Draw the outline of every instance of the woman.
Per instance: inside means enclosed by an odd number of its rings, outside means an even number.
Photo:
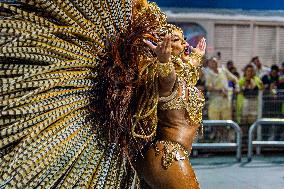
[[[156,46],[149,41],[145,41],[148,46],[154,51],[157,56],[158,61],[159,92],[158,117],[158,129],[156,139],[150,147],[145,151],[144,158],[140,158],[138,162],[138,172],[143,180],[152,188],[200,188],[196,177],[188,159],[195,136],[197,131],[200,126],[202,117],[202,110],[204,99],[201,93],[198,89],[194,87],[198,78],[198,75],[201,62],[201,57],[205,54],[206,43],[204,37],[198,44],[191,54],[189,51],[189,46],[184,39],[182,32],[179,28],[175,27],[171,35],[165,35],[164,39]]]
[[[254,69],[252,65],[247,65],[244,70],[244,77],[242,77],[239,81],[240,92],[237,97],[237,121],[240,123],[252,123],[256,120],[258,111],[257,108],[257,98],[259,90],[262,90],[264,86],[261,80],[258,76],[255,75],[255,73]]]

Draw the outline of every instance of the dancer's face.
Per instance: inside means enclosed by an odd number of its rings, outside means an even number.
[[[175,30],[172,35],[172,41],[171,39],[172,49],[172,54],[176,56],[180,56],[181,57],[183,61],[187,61],[189,58],[189,45],[184,38],[183,34],[178,30]]]

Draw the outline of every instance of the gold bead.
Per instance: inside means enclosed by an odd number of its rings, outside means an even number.
[[[159,76],[163,77],[167,77],[168,76],[173,72],[174,68],[174,66],[172,62],[170,61],[166,63],[158,63],[158,70]]]

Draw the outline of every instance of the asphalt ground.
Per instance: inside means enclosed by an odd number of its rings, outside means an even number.
[[[252,161],[248,163],[246,157],[242,158],[242,162],[237,162],[234,156],[203,157],[195,158],[191,158],[191,163],[194,168],[200,184],[201,189],[284,189],[284,155],[273,156],[273,154],[266,156],[260,156],[254,157]]]

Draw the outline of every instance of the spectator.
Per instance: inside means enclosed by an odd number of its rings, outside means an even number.
[[[214,120],[231,120],[232,118],[232,114],[231,103],[229,95],[229,90],[228,81],[231,80],[235,82],[236,83],[238,83],[238,79],[230,72],[225,68],[222,68],[218,67],[218,61],[215,57],[210,60],[210,69],[206,75],[206,86],[209,94],[208,95],[209,99],[208,114],[209,119]],[[227,134],[223,132],[216,135],[218,140],[222,140],[225,138],[221,138],[226,135],[231,135],[227,133]],[[229,140],[233,140],[235,136],[229,136]]]
[[[250,63],[253,67],[255,70],[256,77],[257,75],[260,79],[261,78],[265,75],[269,73],[269,71],[270,71],[268,67],[262,65],[258,56],[254,56],[256,57],[253,57]]]
[[[272,64],[270,73],[266,75],[262,78],[263,84],[264,82],[265,91],[263,97],[264,102],[263,105],[263,111],[264,117],[274,117],[279,118],[283,117],[282,109],[283,95],[282,97],[283,93],[281,90],[283,89],[284,82],[283,84],[280,74],[280,70],[278,66],[277,65],[273,65]],[[281,135],[282,137],[284,130],[279,127],[272,127],[272,130],[269,130],[269,136],[268,140],[275,140],[275,138],[279,138],[276,136],[279,134],[282,139]]]
[[[239,78],[239,73],[237,71],[236,66],[235,68],[234,64],[232,60],[229,60],[226,65],[227,65],[227,69],[233,74],[237,77]]]
[[[227,70],[228,70],[234,75],[238,78],[239,78],[239,73],[237,71],[236,67],[234,65],[233,61],[229,60],[226,65],[227,66]],[[229,87],[233,88],[235,92],[236,89],[236,86],[234,81],[230,80],[229,81]]]
[[[278,89],[280,94],[282,105],[282,109],[281,107],[283,116],[284,114],[284,61],[281,65],[281,67],[279,73],[279,82]]]
[[[231,119],[231,112],[226,110],[230,109],[230,104],[228,101],[228,90],[229,88],[228,83],[229,79],[237,83],[238,81],[237,77],[236,77],[226,69],[218,67],[218,62],[216,58],[213,58],[209,61],[211,61],[210,65],[210,69],[205,77],[206,77],[206,83],[207,89],[209,93],[209,119],[222,120],[227,119]],[[222,109],[219,105],[223,105]]]
[[[282,117],[284,117],[284,62],[282,62],[281,67],[279,74],[279,83],[278,87],[280,94],[280,99],[282,106],[281,104],[281,109]],[[284,139],[284,135],[283,133],[283,137]]]
[[[277,91],[280,87],[281,89],[281,83],[279,83],[279,68],[277,65],[273,65],[272,64],[270,73],[264,76],[263,76],[262,80],[265,89],[263,97],[264,103],[263,102],[264,106],[263,111],[264,117],[279,117],[281,113],[281,108],[282,104],[278,102],[280,102],[280,98],[277,94]]]
[[[233,115],[232,113],[233,120],[237,119],[236,118],[236,113],[235,115],[236,110],[236,106],[234,106],[236,103],[236,96],[239,90],[238,86],[234,81],[230,80],[229,81],[229,87],[233,89],[232,100],[231,100],[233,105],[232,108]],[[238,72],[237,71],[236,67],[234,65],[233,61],[229,60],[226,65],[227,65],[227,69],[234,75],[239,79],[240,76]]]
[[[284,97],[284,62],[282,62],[281,67],[279,70],[279,82],[278,86],[277,86],[280,91]]]
[[[234,68],[234,64],[232,60],[229,60],[226,65],[228,70],[231,72],[233,71],[230,71]]]
[[[209,70],[210,70],[210,65],[212,60],[210,59],[206,59],[206,61],[204,61],[202,71],[204,75],[207,75]]]
[[[264,88],[268,91],[272,91],[276,90],[279,84],[279,67],[277,65],[273,65],[272,64],[270,73],[267,74],[262,77],[262,81],[264,85]]]
[[[217,52],[216,57],[218,61],[221,61],[222,57],[221,52]]]
[[[284,62],[282,62],[280,70],[280,75],[284,75]]]
[[[244,77],[242,77],[239,81],[240,93],[238,94],[237,101],[237,121],[240,123],[252,123],[256,120],[258,111],[257,108],[258,107],[257,100],[258,92],[263,89],[263,84],[261,80],[258,76],[255,75],[254,67],[250,64],[245,67],[244,72]]]
[[[280,101],[281,107],[281,116],[283,119],[284,115],[284,62],[282,62],[281,67],[279,73],[279,82],[278,89],[279,93],[278,93]],[[280,128],[280,136],[279,140],[284,140],[284,128]]]
[[[238,78],[240,78],[240,75],[237,70],[236,67],[232,67],[234,68],[231,68],[230,72],[236,76]]]

